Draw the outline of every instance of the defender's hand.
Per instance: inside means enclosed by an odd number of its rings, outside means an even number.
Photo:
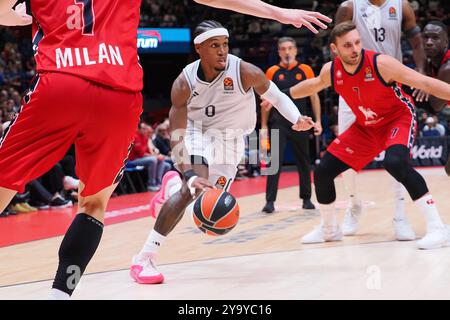
[[[323,130],[322,126],[320,122],[316,122],[314,126],[314,135],[317,136],[322,135],[320,134],[324,131]]]
[[[323,29],[327,29],[327,27],[322,21],[328,23],[332,22],[332,19],[318,12],[302,10],[294,9],[281,9],[279,16],[275,19],[281,23],[286,24],[291,24],[298,28],[304,26],[317,35],[318,31],[313,24]]]
[[[25,3],[21,3],[16,6],[16,7],[0,17],[0,25],[9,26],[23,26],[28,25],[32,23],[32,17],[26,13],[26,7]]]
[[[305,116],[301,116],[297,122],[297,123],[292,126],[292,129],[296,131],[306,131],[310,129],[315,126],[315,124],[313,120],[309,117]]]
[[[415,99],[416,101],[420,102],[424,101],[428,101],[429,99],[429,94],[421,89],[414,89],[412,95]]]

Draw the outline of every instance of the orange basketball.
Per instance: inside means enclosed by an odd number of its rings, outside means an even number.
[[[234,196],[227,192],[220,189],[210,189],[205,192],[195,201],[193,209],[193,218],[194,222],[199,229],[206,234],[216,236],[226,234],[235,227],[239,219],[239,206]]]

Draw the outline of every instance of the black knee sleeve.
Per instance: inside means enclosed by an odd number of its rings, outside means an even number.
[[[320,163],[316,168],[314,172],[314,182],[317,201],[321,204],[329,204],[335,201],[336,195],[334,180],[339,174],[345,171],[350,168],[349,166],[328,152],[326,152]]]
[[[80,213],[75,218],[66,233],[59,250],[59,263],[56,275],[53,284],[53,288],[63,291],[70,295],[72,294],[87,266],[94,254],[100,242],[103,231],[103,224],[94,218],[84,213]]]
[[[403,145],[394,145],[387,149],[384,162],[384,167],[396,180],[404,185],[413,200],[417,200],[427,193],[428,189],[425,181],[421,175],[413,168],[410,162],[410,153],[408,148]]]

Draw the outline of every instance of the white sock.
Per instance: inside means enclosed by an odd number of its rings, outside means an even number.
[[[394,199],[394,220],[406,220],[405,205],[405,191],[406,191],[402,184],[396,180],[395,179],[393,183]]]
[[[321,215],[321,224],[326,227],[337,227],[336,212],[334,203],[332,203],[327,205],[321,204],[319,206],[320,211]]]
[[[139,258],[141,259],[145,259],[151,256],[155,256],[158,252],[160,247],[163,243],[167,236],[163,236],[153,229],[152,229],[142,249],[139,254]]]
[[[345,188],[349,196],[349,200],[352,207],[357,206],[355,205],[360,205],[360,201],[356,190],[356,178],[357,172],[352,169],[350,169],[342,173]]]
[[[427,232],[428,232],[434,229],[443,228],[444,226],[437,209],[435,203],[430,194],[428,194],[415,201],[419,206],[425,218],[427,226]]]
[[[70,299],[70,295],[64,292],[54,288],[52,288],[49,295],[48,300],[68,300]]]

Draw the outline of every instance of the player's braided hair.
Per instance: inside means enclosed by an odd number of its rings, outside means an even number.
[[[224,28],[222,24],[216,21],[212,20],[205,20],[196,26],[193,36],[194,38],[203,33],[212,29],[220,28]]]

